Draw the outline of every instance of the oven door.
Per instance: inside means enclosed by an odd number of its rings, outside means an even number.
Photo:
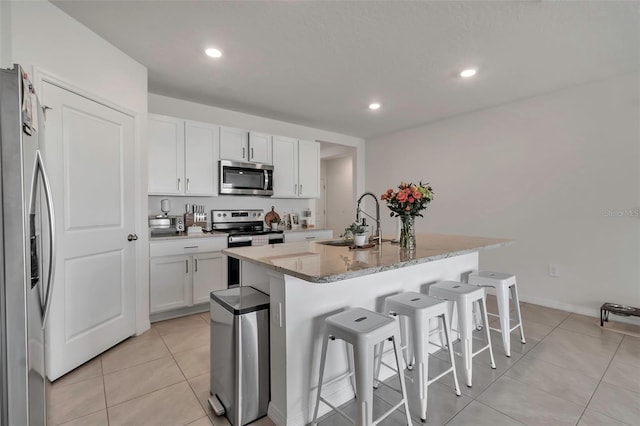
[[[228,269],[227,273],[228,279],[228,288],[239,286],[240,282],[240,262],[237,258],[228,257]],[[248,246],[252,246],[252,236],[230,236],[228,240],[228,248]]]
[[[224,160],[219,161],[220,176],[219,193],[231,195],[258,195],[269,196],[273,194],[273,166],[264,164],[235,162]]]

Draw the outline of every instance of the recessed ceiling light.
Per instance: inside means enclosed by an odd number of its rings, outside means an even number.
[[[476,69],[470,68],[471,69],[466,69],[461,72],[460,75],[460,76],[464,78],[468,78],[473,76],[476,75],[477,71]]]
[[[222,52],[219,50],[215,48],[209,48],[205,50],[205,53],[209,56],[215,58],[219,58],[222,56]]]
[[[370,109],[372,110],[376,110],[380,109],[381,105],[380,103],[371,103],[369,106]]]

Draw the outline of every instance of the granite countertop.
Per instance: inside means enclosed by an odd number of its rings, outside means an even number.
[[[284,233],[306,232],[323,231],[332,230],[329,228],[315,228],[317,227],[310,228],[306,228],[298,227],[300,228],[288,229],[284,230]]]
[[[174,240],[185,239],[208,238],[224,237],[224,238],[228,237],[228,233],[217,231],[212,231],[210,232],[203,232],[201,233],[188,235],[187,232],[183,232],[170,234],[150,235],[149,241]]]
[[[512,244],[512,240],[506,239],[440,234],[418,234],[417,239],[417,248],[413,251],[401,250],[398,245],[385,242],[372,248],[352,250],[345,246],[322,245],[321,241],[309,242],[300,242],[253,247],[242,247],[226,249],[221,252],[231,257],[251,262],[270,269],[308,281],[316,283],[328,283],[456,256],[481,250],[500,247]]]

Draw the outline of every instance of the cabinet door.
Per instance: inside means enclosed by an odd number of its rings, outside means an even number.
[[[153,313],[191,305],[191,278],[192,268],[190,256],[168,256],[164,257],[150,258],[150,313]]]
[[[185,193],[188,195],[205,195],[210,196],[217,195],[217,178],[218,144],[218,127],[210,124],[187,121],[185,125]]]
[[[274,168],[273,177],[273,197],[288,198],[297,198],[298,176],[298,142],[296,139],[279,136],[273,136],[273,164]]]
[[[318,142],[300,140],[298,146],[298,196],[304,198],[319,198],[320,194],[320,148]]]
[[[165,195],[174,194],[183,194],[185,185],[184,178],[184,121],[176,118],[153,115],[149,115],[148,126],[148,167],[149,175],[148,193],[153,194]]]
[[[255,132],[249,132],[249,161],[254,162],[268,164],[272,164],[272,139],[271,135]]]
[[[225,265],[223,261],[223,255],[219,252],[205,253],[193,256],[194,263],[193,284],[193,304],[208,303],[210,299],[210,292],[227,288],[225,269]]]
[[[248,143],[248,134],[247,130],[225,127],[220,127],[220,158],[223,159],[235,161],[241,161],[245,162],[248,161],[248,155],[247,151]]]

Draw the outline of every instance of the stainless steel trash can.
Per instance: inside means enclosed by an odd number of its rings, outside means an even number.
[[[270,398],[269,345],[269,296],[251,287],[244,286],[212,292],[210,296],[210,403],[216,411],[215,404],[219,401],[224,409],[224,413],[232,426],[242,426],[266,415]]]

